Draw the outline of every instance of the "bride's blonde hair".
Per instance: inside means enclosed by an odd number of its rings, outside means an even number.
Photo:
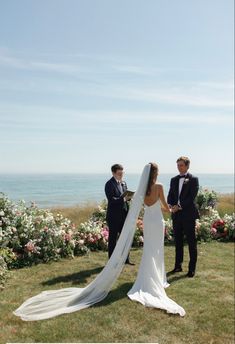
[[[150,163],[151,167],[149,177],[148,183],[147,187],[146,196],[150,195],[151,191],[151,188],[154,183],[155,183],[154,180],[158,174],[158,165],[155,163],[150,162],[152,163]]]

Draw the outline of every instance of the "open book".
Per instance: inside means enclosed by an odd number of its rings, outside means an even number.
[[[135,192],[133,191],[127,190],[124,192],[123,193],[121,196],[123,197],[132,198]]]

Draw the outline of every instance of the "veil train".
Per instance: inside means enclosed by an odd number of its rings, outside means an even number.
[[[66,288],[58,290],[45,291],[27,300],[16,310],[13,313],[25,321],[34,321],[51,318],[62,314],[74,312],[88,307],[96,303],[101,301],[106,297],[112,286],[119,276],[122,270],[129,252],[133,240],[137,219],[143,203],[147,187],[147,186],[151,164],[147,164],[144,168],[141,176],[137,190],[134,195],[124,226],[114,251],[111,257],[104,268],[90,284],[83,288]]]

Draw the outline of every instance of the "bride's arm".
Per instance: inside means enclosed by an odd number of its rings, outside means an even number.
[[[163,187],[160,183],[159,185],[159,197],[164,211],[171,212],[171,211],[168,204],[167,204],[164,193]]]

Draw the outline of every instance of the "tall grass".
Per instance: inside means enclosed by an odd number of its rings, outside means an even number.
[[[233,193],[229,193],[231,194],[220,194],[218,200],[217,209],[220,214],[220,216],[222,216],[227,213],[228,214],[230,214],[234,212],[234,208],[235,194]]]
[[[70,207],[60,207],[52,208],[51,210],[54,214],[59,213],[68,218],[74,223],[77,225],[85,221],[87,221],[94,211],[98,206],[98,204],[94,202],[95,203],[88,203],[84,205],[78,205]],[[234,193],[230,193],[232,194],[219,194],[218,197],[218,203],[216,208],[221,216],[224,216],[224,214],[232,214],[234,211]],[[167,219],[171,216],[165,213],[164,214],[164,218]]]
[[[78,205],[70,207],[60,207],[52,208],[51,210],[53,214],[61,213],[64,217],[69,218],[72,222],[78,226],[83,222],[87,221],[92,214],[97,207],[98,209],[98,204],[96,203],[88,203],[84,205]]]

